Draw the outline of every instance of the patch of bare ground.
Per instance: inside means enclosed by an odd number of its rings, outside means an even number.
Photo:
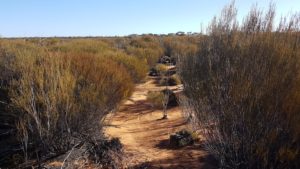
[[[148,91],[156,91],[164,89],[156,85],[154,79],[149,79],[145,83],[137,85],[132,97],[123,104],[118,112],[110,116],[107,120],[108,125],[105,130],[106,134],[111,137],[118,137],[124,146],[126,159],[128,168],[163,168],[170,169],[185,168],[189,169],[198,168],[208,169],[213,168],[211,164],[214,163],[206,152],[201,147],[200,143],[190,146],[178,149],[174,149],[168,146],[168,141],[170,134],[188,127],[179,107],[173,108],[168,110],[168,120],[161,120],[163,112],[152,107],[150,103],[147,103],[146,99]],[[181,86],[176,86],[171,89],[175,90]]]

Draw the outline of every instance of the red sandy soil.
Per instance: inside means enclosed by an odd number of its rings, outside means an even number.
[[[162,111],[154,108],[146,101],[147,93],[150,91],[158,91],[163,89],[163,87],[159,87],[154,83],[154,79],[151,79],[144,83],[137,85],[131,98],[126,101],[120,108],[118,112],[110,116],[107,120],[108,125],[105,130],[106,135],[113,137],[118,137],[123,145],[128,168],[143,168],[139,166],[143,166],[148,169],[153,168],[173,169],[182,168],[191,169],[195,168],[208,169],[213,168],[211,164],[213,164],[208,155],[202,148],[200,143],[190,146],[178,149],[171,148],[168,144],[168,141],[170,134],[174,133],[184,128],[188,128],[188,127],[179,107],[173,108],[168,110],[168,120],[161,120],[162,116]],[[175,90],[179,86],[176,86],[171,89]]]

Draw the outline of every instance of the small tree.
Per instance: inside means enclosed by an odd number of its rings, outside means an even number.
[[[171,63],[167,63],[168,69],[167,71],[166,69],[166,75],[165,75],[166,77],[165,90],[163,91],[164,97],[162,105],[163,103],[163,115],[162,119],[168,119],[168,115],[167,111],[170,99],[171,91],[170,89],[169,91],[169,84],[168,84],[170,77],[170,73],[169,68],[171,65]]]
[[[169,99],[170,94],[169,91],[168,87],[166,86],[165,92],[163,92],[163,96],[164,96],[162,104],[163,106],[163,115],[162,119],[168,119],[168,115],[167,111]]]

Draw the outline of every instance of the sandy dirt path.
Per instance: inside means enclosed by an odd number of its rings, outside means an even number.
[[[148,91],[153,91],[162,90],[162,87],[157,87],[155,84],[153,78],[144,83],[137,85],[131,98],[122,105],[119,111],[108,118],[108,125],[105,130],[106,134],[111,137],[118,137],[124,146],[124,150],[128,165],[131,168],[147,168],[165,168],[169,169],[184,168],[190,169],[199,168],[207,169],[212,168],[209,164],[210,163],[207,157],[207,153],[201,148],[200,144],[186,147],[179,149],[173,149],[168,146],[168,139],[170,134],[187,127],[179,107],[168,110],[169,116],[169,120],[160,120],[162,117],[162,111],[152,107],[151,104],[146,102],[146,98]]]

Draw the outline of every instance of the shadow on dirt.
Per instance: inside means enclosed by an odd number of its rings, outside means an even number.
[[[214,157],[210,155],[204,155],[200,157],[196,160],[195,159],[191,159],[191,161],[184,161],[184,162],[180,160],[181,155],[179,154],[173,158],[164,159],[164,160],[155,161],[147,162],[131,167],[130,169],[217,169],[218,164]],[[176,161],[175,163],[173,162]]]

